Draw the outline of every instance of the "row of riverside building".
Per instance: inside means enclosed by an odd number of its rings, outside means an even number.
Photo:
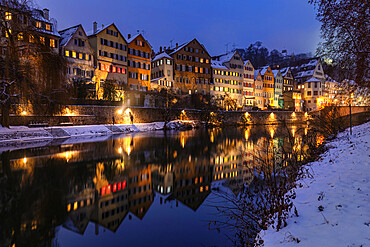
[[[215,56],[210,55],[204,45],[195,39],[185,43],[171,47],[161,47],[156,54],[145,36],[139,33],[133,36],[129,34],[125,37],[114,23],[100,26],[94,21],[91,31],[86,32],[81,24],[60,31],[56,30],[56,21],[50,18],[48,9],[35,10],[35,26],[40,32],[40,39],[45,35],[49,45],[66,57],[69,63],[67,71],[68,83],[83,81],[88,82],[97,99],[103,99],[104,83],[111,82],[116,85],[116,100],[122,100],[126,90],[141,91],[158,91],[164,88],[169,89],[181,94],[199,94],[210,95],[221,108],[228,110],[247,110],[257,107],[261,109],[272,108],[288,109],[298,111],[310,111],[315,110],[328,103],[333,99],[337,87],[337,83],[325,76],[320,59],[312,59],[296,67],[279,68],[278,65],[255,68],[250,61],[244,61],[238,51],[230,52]],[[9,18],[13,14],[7,12]]]

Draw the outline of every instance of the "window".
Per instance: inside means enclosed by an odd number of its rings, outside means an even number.
[[[45,28],[47,31],[51,31],[51,25],[50,24],[46,24],[45,27]]]
[[[90,60],[90,55],[89,54],[85,54],[85,58],[86,60]]]
[[[5,12],[5,19],[7,20],[11,20],[12,18],[12,14],[9,12]]]
[[[74,51],[72,51],[72,57],[75,58],[77,57],[77,53]]]
[[[171,60],[167,59],[167,61],[166,59],[167,65],[171,65]]]
[[[311,96],[312,95],[312,91],[307,91],[307,96]]]
[[[50,39],[50,47],[56,48],[56,41],[54,39]]]
[[[36,26],[37,28],[41,28],[41,22],[37,21],[36,24]]]
[[[45,37],[40,36],[40,43],[44,45],[45,45]]]
[[[84,54],[83,53],[79,53],[79,59],[81,59],[82,60],[84,56]]]

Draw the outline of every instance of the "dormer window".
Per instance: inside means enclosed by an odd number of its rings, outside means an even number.
[[[37,21],[36,24],[36,28],[37,28],[41,29],[41,25],[42,26],[40,21]]]
[[[46,24],[45,27],[46,30],[49,31],[53,31],[51,29],[51,25],[50,24]]]

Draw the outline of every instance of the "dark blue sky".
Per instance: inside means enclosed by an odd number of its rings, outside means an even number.
[[[92,30],[92,22],[97,21],[99,25],[115,22],[118,27],[125,37],[130,33],[134,34],[139,30],[144,30],[146,36],[156,52],[162,46],[169,46],[171,40],[180,44],[190,40],[195,37],[204,44],[211,55],[215,55],[225,52],[226,48],[225,44],[230,43],[229,51],[234,43],[239,48],[245,48],[256,41],[260,41],[270,50],[275,48],[279,50],[287,49],[288,53],[309,52],[314,52],[319,41],[320,24],[315,18],[315,12],[312,5],[308,5],[307,0],[174,0],[46,0],[35,0],[37,5],[41,8],[50,8],[50,16],[57,19],[59,30],[78,24],[82,24],[86,31]]]

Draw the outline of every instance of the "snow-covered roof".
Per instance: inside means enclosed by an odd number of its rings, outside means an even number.
[[[127,39],[127,43],[130,43],[137,38],[140,34],[139,32],[138,34],[131,36],[132,37]]]
[[[259,69],[261,74],[262,75],[263,75],[268,71],[266,70],[270,67],[269,66],[266,66],[262,67]]]
[[[277,76],[280,71],[278,70],[272,70],[272,72],[275,78]]]
[[[298,78],[310,76],[313,76],[314,72],[314,70],[308,70],[306,71],[301,71],[297,73],[296,77]]]
[[[94,30],[90,30],[86,32],[87,36],[89,36],[97,34],[104,30],[112,25],[114,25],[114,23],[110,23],[109,25],[102,25],[99,29],[99,26],[94,34]]]
[[[216,56],[214,57],[217,59],[214,59],[222,63],[225,63],[230,61],[234,55],[235,55],[236,51],[232,52],[230,52],[222,55]]]
[[[51,19],[47,19],[44,17],[44,13],[43,10],[37,9],[36,8],[32,10],[32,18],[36,20],[50,24],[52,26],[52,30],[50,31],[43,29],[38,29],[38,31],[44,33],[52,35],[59,37],[60,36],[58,32],[57,33],[56,20],[52,18]]]
[[[177,52],[190,43],[191,41],[188,42],[183,44],[179,46],[177,47],[179,48],[177,48],[170,53],[170,55],[171,55]]]
[[[258,76],[259,72],[259,70],[254,70],[254,79],[256,80]]]
[[[321,80],[314,77],[312,77],[306,81],[305,82],[305,83],[310,82],[321,82]]]
[[[152,79],[151,78],[151,82],[157,81],[161,79],[165,78],[165,76],[163,76],[158,78]]]
[[[248,60],[244,62],[244,66],[245,66],[249,63],[253,66],[251,62],[249,61],[251,60]]]
[[[152,61],[155,61],[162,58],[174,59],[165,52],[161,52],[163,53],[156,54],[155,57],[152,58]]]
[[[221,69],[228,70],[228,69],[227,67],[223,65],[223,63],[217,60],[211,60],[211,67],[217,69]]]
[[[64,46],[68,44],[68,43],[76,32],[78,30],[79,26],[79,25],[65,29],[61,31],[59,31],[60,37],[61,35],[60,46]]]
[[[286,76],[286,75],[288,72],[290,68],[291,67],[287,67],[280,69],[280,71],[282,75],[282,76]]]

